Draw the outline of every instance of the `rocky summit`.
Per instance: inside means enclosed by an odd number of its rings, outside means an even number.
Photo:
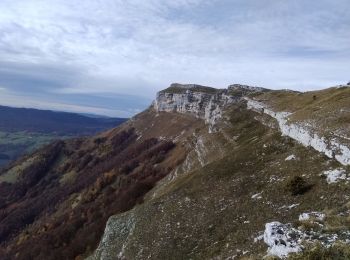
[[[228,94],[228,90],[220,90],[193,84],[186,85],[176,84],[172,84],[169,88],[158,93],[154,105],[154,109],[158,112],[164,111],[169,112],[187,113],[199,118],[204,119],[205,123],[209,125],[209,132],[215,131],[215,126],[219,119],[221,119],[223,114],[223,109],[228,105],[237,102],[240,98]]]
[[[346,85],[310,92],[300,92],[285,90],[274,90],[237,84],[221,89],[193,84],[176,83],[158,93],[152,105],[144,111],[118,127],[91,137],[59,141],[18,160],[0,171],[0,259],[243,259],[350,259],[350,88]]]

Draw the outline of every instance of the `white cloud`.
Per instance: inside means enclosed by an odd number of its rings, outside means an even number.
[[[61,102],[54,102],[42,100],[37,98],[33,98],[29,99],[25,96],[6,94],[8,95],[0,95],[0,104],[5,106],[18,107],[23,107],[41,109],[47,109],[57,111],[62,111],[78,113],[89,113],[99,115],[105,115],[113,117],[123,117],[127,118],[140,111],[138,110],[132,110],[124,109],[126,110],[109,109],[96,106],[80,105],[73,104]]]

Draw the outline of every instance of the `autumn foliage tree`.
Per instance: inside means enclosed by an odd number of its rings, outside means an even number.
[[[137,203],[142,203],[143,197],[158,181],[169,173],[170,168],[158,166],[166,159],[167,154],[176,146],[171,141],[163,141],[153,138],[138,142],[134,129],[130,128],[119,132],[110,138],[99,138],[92,142],[87,139],[73,140],[51,144],[38,153],[34,162],[24,170],[17,182],[13,183],[0,183],[0,251],[3,259],[23,259],[73,259],[79,256],[83,256],[95,249],[102,235],[107,221],[110,216],[130,209]],[[62,176],[72,174],[72,180],[62,183]]]

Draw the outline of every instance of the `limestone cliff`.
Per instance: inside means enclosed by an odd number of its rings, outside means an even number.
[[[163,111],[168,112],[188,113],[193,115],[198,118],[204,119],[209,126],[209,132],[214,132],[216,123],[222,116],[224,107],[238,101],[240,97],[229,95],[228,89],[218,89],[218,90],[207,87],[191,84],[189,85],[173,84],[167,89],[157,93],[156,99],[153,105],[156,111],[159,112]]]
[[[277,120],[280,130],[282,134],[291,137],[306,146],[310,146],[319,152],[324,153],[327,157],[335,159],[344,165],[350,165],[350,150],[348,144],[349,139],[342,135],[338,135],[332,132],[326,137],[319,133],[316,128],[306,122],[298,122],[290,123],[288,117],[292,114],[288,112],[277,112],[271,109],[268,105],[246,97],[246,95],[255,92],[263,92],[267,89],[237,84],[231,85],[226,89],[218,89],[192,84],[183,85],[175,83],[167,89],[157,93],[156,99],[153,104],[154,108],[158,113],[162,111],[169,112],[188,113],[205,120],[205,123],[209,125],[209,133],[217,131],[216,124],[222,118],[223,112],[226,106],[237,102],[244,98],[247,102],[247,107],[256,111],[265,113]]]

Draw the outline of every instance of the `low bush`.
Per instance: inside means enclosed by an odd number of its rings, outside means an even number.
[[[311,189],[312,187],[312,185],[308,183],[307,182],[303,177],[299,176],[294,176],[287,181],[286,186],[286,190],[294,196],[301,195],[305,193]]]

